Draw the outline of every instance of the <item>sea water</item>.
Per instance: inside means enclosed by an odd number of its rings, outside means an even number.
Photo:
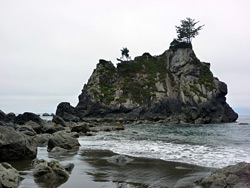
[[[116,153],[136,157],[142,157],[160,159],[168,161],[178,162],[192,164],[201,166],[218,168],[223,167],[241,162],[250,162],[250,125],[239,125],[240,122],[250,124],[250,116],[242,115],[237,122],[232,123],[210,124],[197,125],[191,124],[171,124],[167,123],[159,124],[145,124],[137,125],[133,124],[125,125],[125,131],[106,132],[102,132],[92,137],[81,137],[79,140],[82,147],[87,150],[109,150]]]

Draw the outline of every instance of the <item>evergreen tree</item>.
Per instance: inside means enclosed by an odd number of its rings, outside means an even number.
[[[121,49],[121,53],[122,55],[121,59],[124,59],[124,56],[128,61],[130,59],[129,52],[128,48],[124,47],[126,48]]]
[[[176,26],[176,30],[178,35],[177,34],[178,40],[179,41],[189,43],[191,43],[192,39],[193,38],[194,38],[198,35],[200,30],[202,29],[204,25],[200,26],[199,25],[196,29],[195,27],[197,23],[199,23],[199,21],[197,22],[194,21],[196,20],[189,18],[184,19],[186,20],[181,20],[181,24],[180,26]]]

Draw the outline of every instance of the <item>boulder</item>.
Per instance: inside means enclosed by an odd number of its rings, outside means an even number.
[[[6,115],[1,109],[0,112],[0,121],[6,121]]]
[[[11,123],[9,122],[13,123],[16,117],[17,116],[13,113],[8,113],[7,115],[2,111],[0,109],[0,122],[3,122],[8,123],[6,122]]]
[[[72,135],[64,131],[60,131],[55,133],[51,136],[51,137],[48,142],[48,150],[50,151],[55,147],[60,147],[69,150],[74,149],[78,149],[78,148],[80,145],[77,139],[71,136]]]
[[[104,128],[102,128],[101,131],[107,132],[111,132],[112,130],[112,128],[106,127]]]
[[[10,127],[6,127],[0,126],[0,161],[12,160],[23,159],[31,159],[35,158],[37,153],[37,149],[35,145],[29,137],[21,133],[17,132],[14,128]]]
[[[59,154],[66,153],[68,150],[65,149],[60,147],[54,147],[50,152],[50,154]]]
[[[88,132],[87,131],[86,136],[96,136],[97,134],[93,132]]]
[[[17,188],[19,186],[21,179],[18,171],[9,164],[5,162],[4,163],[0,163],[0,187],[7,188]]]
[[[67,123],[62,119],[64,118],[60,118],[62,117],[56,115],[55,117],[54,115],[52,120],[54,123],[62,125],[64,127],[66,127]]]
[[[37,115],[33,113],[29,112],[24,112],[26,113],[20,114],[16,117],[15,122],[16,124],[20,124],[20,125],[24,124],[29,121],[32,121],[37,123],[41,125],[43,122],[43,120]]]
[[[89,128],[87,125],[81,124],[83,125],[77,125],[73,127],[72,126],[71,132],[84,133],[86,133],[91,130]]]
[[[17,131],[29,136],[33,136],[37,134],[35,130],[31,127],[29,126],[18,126]]]
[[[74,164],[73,163],[69,163],[69,164],[64,165],[64,169],[68,172],[70,173],[73,169],[74,168]]]
[[[42,130],[43,133],[47,133],[52,134],[58,131],[65,130],[65,128],[58,124],[56,124],[53,122],[48,122],[44,124],[41,130]]]
[[[239,123],[239,125],[249,125],[249,123]]]
[[[51,136],[51,134],[46,133],[44,134],[38,134],[34,136],[31,137],[32,140],[37,147],[46,147],[48,145],[48,141]]]
[[[24,125],[25,127],[29,127],[33,129],[37,134],[40,134],[42,132],[42,128],[43,126],[35,122],[30,120],[31,121],[26,122]]]
[[[113,156],[109,158],[108,157],[108,162],[114,163],[117,164],[124,165],[128,163],[129,162],[133,161],[133,159],[129,158],[124,155],[117,155]]]
[[[216,188],[226,187],[231,188],[249,188],[250,186],[250,164],[248,163],[243,162],[235,165],[228,166],[224,168],[213,171],[210,176],[204,178],[197,182],[200,185],[207,188],[207,187]]]
[[[12,112],[11,112],[6,115],[8,120],[12,122],[14,122],[14,121],[16,117],[16,115]]]
[[[43,161],[37,164],[36,165],[33,171],[33,175],[37,178],[44,178],[49,179],[52,181],[56,180],[57,179],[63,179],[67,180],[69,177],[69,172],[65,169],[69,169],[68,167],[66,168],[57,161],[46,162]]]
[[[117,125],[119,126],[115,126],[111,129],[114,131],[126,130],[124,129],[126,128],[122,125]]]
[[[51,115],[47,113],[43,113],[42,116],[49,116]]]

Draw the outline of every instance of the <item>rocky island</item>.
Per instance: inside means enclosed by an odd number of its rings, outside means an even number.
[[[200,62],[192,48],[192,44],[188,45],[182,42],[175,41],[171,43],[170,48],[162,54],[157,56],[153,56],[148,53],[146,53],[129,61],[122,61],[115,66],[110,61],[100,60],[88,81],[84,86],[82,92],[79,96],[79,102],[76,107],[72,107],[69,103],[64,102],[59,104],[57,108],[56,115],[61,117],[66,121],[82,121],[93,118],[100,118],[103,120],[136,121],[141,120],[158,121],[178,123],[209,123],[232,122],[237,120],[238,116],[226,102],[227,89],[227,85],[214,76],[210,69],[210,63]]]

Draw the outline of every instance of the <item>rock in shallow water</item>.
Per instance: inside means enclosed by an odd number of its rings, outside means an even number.
[[[63,165],[62,165],[57,161],[53,161],[49,162],[44,162],[38,163],[35,167],[33,171],[33,175],[36,177],[40,177],[52,179],[62,178],[63,179],[67,179],[69,178],[69,174],[65,169]]]
[[[67,181],[69,177],[69,173],[70,173],[74,166],[75,165],[71,163],[64,166],[57,161],[54,161],[48,162],[44,160],[36,160],[34,161],[35,167],[33,171],[33,174],[35,177],[34,181],[43,187],[58,187]]]
[[[9,164],[4,162],[5,163],[0,163],[0,187],[7,188],[15,188],[19,186],[20,182],[21,179],[19,174],[18,171]]]
[[[48,142],[48,149],[49,151],[53,149],[55,147],[59,147],[70,150],[73,149],[78,149],[78,148],[80,145],[77,139],[72,136],[73,135],[66,133],[68,132],[63,131],[59,131],[59,132],[54,133],[50,138]]]
[[[123,165],[129,162],[133,161],[133,159],[129,158],[124,155],[115,155],[117,156],[113,156],[108,159],[108,163],[109,162],[117,164]]]
[[[242,162],[238,164],[229,166],[224,168],[213,171],[210,176],[204,178],[199,181],[198,184],[206,188],[222,188],[220,187],[227,188],[249,188],[250,186],[250,164]]]

